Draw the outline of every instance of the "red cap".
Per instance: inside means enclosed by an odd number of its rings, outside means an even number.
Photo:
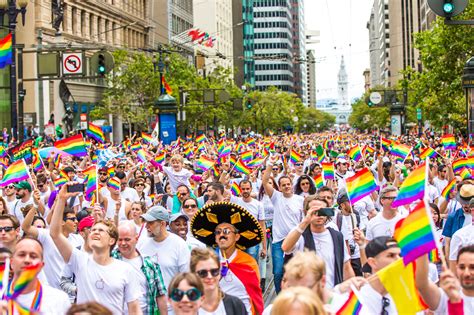
[[[92,216],[89,216],[85,217],[79,222],[78,227],[79,232],[80,232],[85,228],[89,228],[93,226],[94,222],[94,218]]]

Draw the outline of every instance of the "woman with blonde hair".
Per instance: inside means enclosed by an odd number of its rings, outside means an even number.
[[[196,274],[201,278],[204,288],[204,295],[205,297],[199,311],[199,315],[234,315],[246,314],[246,309],[244,303],[236,297],[224,293],[220,288],[219,283],[221,276],[221,274],[219,258],[215,252],[207,248],[204,249],[196,248],[191,251],[190,271]]]
[[[299,315],[303,314],[308,315],[326,315],[327,313],[324,309],[323,304],[317,295],[315,295],[313,291],[304,287],[293,287],[281,291],[275,300],[272,308],[271,315]]]

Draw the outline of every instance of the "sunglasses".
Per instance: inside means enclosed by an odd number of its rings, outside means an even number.
[[[174,302],[180,302],[183,298],[186,295],[189,300],[193,302],[198,300],[201,296],[202,295],[200,291],[196,288],[193,288],[186,291],[183,291],[179,289],[175,288],[171,292],[169,296]]]
[[[193,204],[194,205],[183,205],[183,208],[187,208],[185,209],[190,208],[197,208],[197,205]]]
[[[308,185],[309,187],[310,183],[308,182],[301,182],[300,185],[304,186]]]
[[[216,276],[220,275],[220,269],[218,268],[213,268],[215,269],[205,270],[200,270],[196,271],[196,273],[200,278],[204,278],[208,277],[209,273],[212,277],[218,277]]]
[[[137,186],[146,186],[142,183],[139,183],[135,184],[135,188]]]
[[[14,230],[14,227],[10,227],[12,226],[8,227],[0,227],[0,233],[4,231],[6,232],[10,232]]]
[[[12,189],[16,188],[12,185],[8,185],[10,186],[6,186],[5,188]]]
[[[382,199],[390,200],[394,200],[397,198],[395,197],[382,197]]]
[[[222,229],[216,229],[214,232],[215,235],[221,235],[219,234],[228,235],[232,233],[237,233],[237,231],[234,231],[230,229],[226,228]]]
[[[101,176],[106,176],[109,174],[105,173],[102,172],[98,174]]]
[[[280,169],[276,168],[272,168],[273,171],[278,171]]]
[[[69,217],[71,218],[66,218],[65,221],[69,220],[72,221],[78,221],[76,217]]]
[[[295,163],[295,166],[301,166],[304,164],[302,163]]]

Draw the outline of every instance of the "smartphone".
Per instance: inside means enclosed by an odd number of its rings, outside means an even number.
[[[84,184],[73,184],[75,185],[67,186],[67,192],[84,192],[84,186],[85,188]]]
[[[317,212],[319,217],[320,216],[333,217],[335,215],[334,210],[335,209],[331,208],[327,207],[329,208],[322,208]]]

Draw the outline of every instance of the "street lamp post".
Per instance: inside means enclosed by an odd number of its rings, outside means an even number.
[[[470,136],[473,130],[474,124],[474,57],[471,57],[467,62],[464,67],[464,72],[462,78],[462,85],[465,90],[466,103],[467,133],[468,143],[470,146]]]
[[[11,34],[12,40],[12,61],[10,71],[10,82],[11,114],[12,134],[15,138],[18,134],[18,140],[22,143],[24,134],[23,125],[23,117],[19,116],[19,112],[22,116],[23,108],[22,109],[23,104],[21,101],[20,104],[21,108],[17,108],[17,84],[16,61],[16,28],[18,15],[21,14],[23,27],[25,25],[26,11],[26,7],[28,3],[28,0],[0,0],[0,21],[4,22],[4,16],[7,15],[8,19],[8,28]],[[24,95],[25,91],[23,89],[20,94]],[[21,58],[18,62],[22,62]]]

